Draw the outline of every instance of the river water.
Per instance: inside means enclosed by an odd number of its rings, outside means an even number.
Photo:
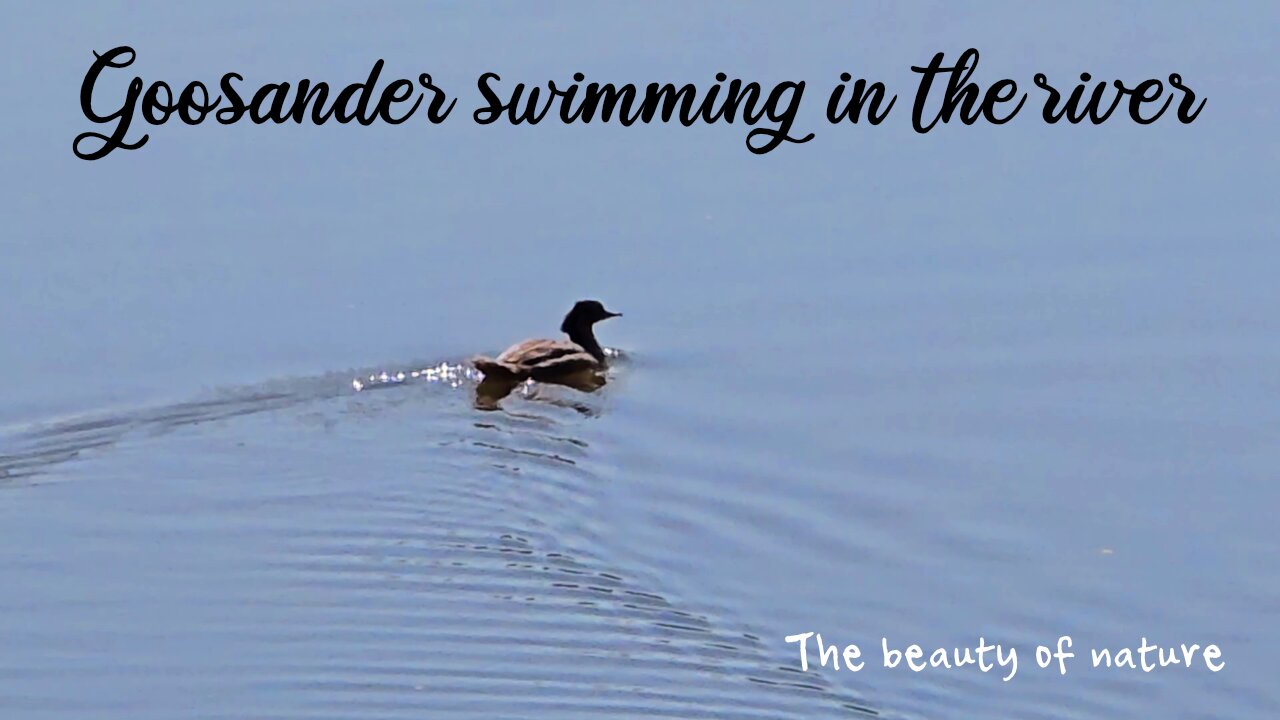
[[[1056,8],[1018,4],[699,5],[271,5],[199,7],[156,4],[6,8],[8,154],[0,274],[0,716],[19,718],[973,718],[1271,718],[1279,715],[1280,541],[1274,527],[1280,420],[1280,291],[1276,291],[1277,83],[1270,4]],[[72,157],[71,139],[90,128],[75,95],[93,55],[126,42],[138,51],[131,73],[179,84],[236,70],[254,82],[305,77],[353,83],[380,57],[395,77],[426,72],[460,98],[458,116],[439,126],[158,126],[145,147],[89,163]],[[765,82],[809,80],[802,125],[816,138],[756,156],[745,149],[746,127],[478,126],[468,121],[483,71],[534,84],[580,72],[597,80],[710,82],[717,71]],[[973,46],[983,52],[977,78],[1181,76],[1209,101],[1195,124],[1047,126],[1029,109],[1008,125],[910,130],[911,65]],[[467,356],[556,330],[565,309],[587,296],[625,314],[598,327],[602,343],[621,352],[599,392],[524,386],[493,410],[478,409]],[[904,97],[882,126],[826,126],[821,101],[841,70],[884,81]],[[976,648],[980,638],[1018,651],[1018,670],[883,668],[880,647]],[[1144,638],[1161,647],[1219,645],[1226,667],[1091,668],[1090,648],[1137,648]],[[802,667],[786,636],[809,632],[863,649],[864,670]],[[1066,674],[1035,666],[1035,647],[1073,638]]]

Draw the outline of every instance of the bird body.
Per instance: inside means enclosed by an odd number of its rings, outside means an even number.
[[[473,363],[486,377],[541,380],[548,377],[584,371],[601,369],[604,365],[579,345],[570,341],[545,339],[531,339],[513,345],[494,359],[481,356],[474,359]]]

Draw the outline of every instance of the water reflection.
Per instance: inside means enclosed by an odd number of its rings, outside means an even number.
[[[542,386],[562,386],[585,393],[595,392],[608,384],[604,374],[590,370],[576,373],[538,382],[486,377],[476,386],[475,403],[476,409],[484,411],[495,411],[501,409],[501,401],[520,388],[522,397],[576,410],[585,415],[594,415],[595,411],[590,406],[561,397],[553,393],[544,392]]]

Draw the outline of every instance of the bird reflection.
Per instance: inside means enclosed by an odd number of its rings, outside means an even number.
[[[588,405],[553,395],[545,395],[539,391],[539,385],[557,385],[567,387],[586,393],[595,392],[608,383],[604,374],[593,370],[589,370],[555,377],[538,382],[515,380],[502,377],[486,377],[476,386],[475,405],[476,409],[484,411],[501,410],[501,402],[515,391],[521,388],[521,397],[575,410],[585,415],[594,415],[596,411]]]

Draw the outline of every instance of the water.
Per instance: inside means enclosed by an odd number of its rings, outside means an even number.
[[[799,14],[765,4],[594,8],[586,5],[173,7],[7,8],[7,164],[0,278],[0,426],[0,715],[29,718],[718,717],[1271,718],[1280,708],[1272,677],[1280,634],[1274,478],[1280,355],[1275,282],[1276,93],[1271,6],[1110,8],[864,4]],[[719,70],[763,80],[808,79],[809,144],[751,156],[743,128],[477,127],[468,122],[390,127],[163,126],[143,149],[88,164],[71,157],[70,139],[87,128],[74,97],[93,50],[127,42],[138,48],[137,73],[176,82],[234,71],[260,78],[360,79],[378,56],[397,74],[429,73],[468,102],[479,72],[532,82],[582,73],[614,81],[707,80]],[[910,88],[909,65],[972,45],[983,51],[979,76],[1180,74],[1210,100],[1194,125],[1047,127],[1028,114],[1001,128],[949,127],[919,137],[898,112],[880,128],[822,126],[818,99],[842,69]],[[579,297],[598,297],[626,316],[600,325],[601,340],[626,352],[599,393],[523,387],[494,412],[477,410],[464,358],[555,327]],[[979,636],[1019,649],[1019,674],[879,668],[879,643],[972,648]],[[1143,637],[1162,646],[1219,643],[1227,666],[1140,672],[1088,668],[1089,647],[1136,647]],[[801,670],[788,635],[810,631],[864,649],[864,671]],[[1067,634],[1079,653],[1065,676],[1035,667],[1033,649]]]

